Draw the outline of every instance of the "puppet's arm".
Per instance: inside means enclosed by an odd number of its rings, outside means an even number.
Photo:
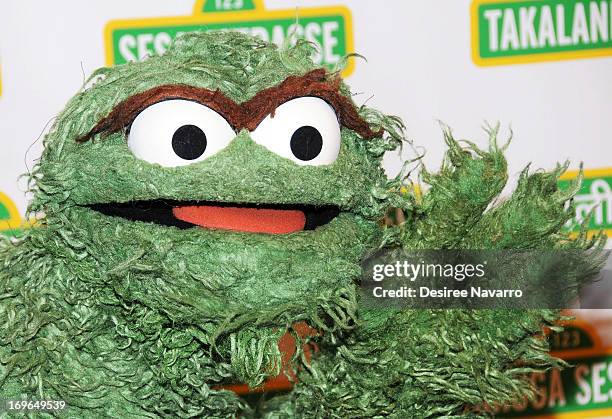
[[[525,374],[530,371],[543,370],[557,363],[547,355],[547,342],[542,337],[542,326],[556,320],[556,313],[545,311],[529,312],[484,310],[480,311],[416,310],[397,312],[364,312],[362,325],[353,338],[333,350],[323,351],[301,375],[294,390],[269,416],[276,418],[309,417],[374,417],[378,415],[401,418],[460,417],[479,417],[487,415],[473,409],[485,401],[492,403],[510,402],[529,392],[529,384],[525,382]]]
[[[568,165],[559,165],[551,172],[538,171],[529,174],[528,166],[521,174],[517,186],[510,198],[503,200],[498,198],[507,181],[507,165],[503,152],[505,147],[499,147],[497,140],[497,128],[489,130],[490,140],[488,150],[482,150],[466,140],[465,148],[455,140],[448,129],[444,129],[444,136],[448,149],[439,172],[433,174],[423,169],[422,178],[425,185],[422,198],[418,194],[408,197],[412,204],[405,213],[407,221],[398,229],[389,229],[389,233],[401,235],[394,244],[410,249],[547,249],[564,247],[585,249],[594,245],[583,237],[570,241],[565,233],[561,232],[563,226],[572,216],[573,207],[565,205],[578,190],[579,181],[565,191],[557,189],[557,181]]]
[[[368,417],[376,415],[403,417],[476,417],[487,413],[474,411],[477,406],[509,403],[529,394],[532,389],[526,375],[532,371],[543,371],[560,363],[548,354],[548,345],[543,333],[545,326],[553,327],[560,315],[556,310],[378,310],[361,310],[358,329],[340,344],[322,348],[321,353],[300,376],[300,382],[279,410],[287,417],[311,414],[322,417]],[[387,245],[393,243],[406,249],[546,249],[560,248],[588,249],[599,244],[582,237],[572,240],[560,230],[572,214],[565,204],[575,190],[565,192],[557,189],[557,179],[565,167],[559,167],[551,173],[522,174],[516,189],[511,197],[497,206],[491,205],[506,183],[506,163],[502,152],[493,140],[487,152],[470,145],[463,149],[447,131],[445,135],[449,150],[441,170],[435,174],[425,173],[423,179],[429,186],[421,197],[413,197],[414,206],[401,227],[387,232]],[[599,261],[595,258],[583,261],[585,270],[594,268]]]

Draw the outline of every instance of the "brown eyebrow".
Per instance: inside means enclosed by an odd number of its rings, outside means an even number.
[[[339,93],[340,77],[328,81],[325,69],[320,68],[299,76],[290,76],[278,85],[261,91],[244,103],[238,104],[219,91],[178,84],[162,85],[134,95],[120,103],[106,116],[97,123],[88,133],[77,139],[78,143],[87,141],[97,134],[111,134],[119,131],[127,126],[147,107],[159,102],[172,99],[183,99],[195,101],[211,108],[223,116],[235,130],[245,128],[251,131],[269,114],[273,115],[276,108],[283,103],[294,98],[306,96],[315,96],[327,101],[334,109],[342,125],[356,132],[365,140],[381,136],[384,130],[373,131],[365,120],[359,115],[355,106],[349,98]]]
[[[97,134],[111,134],[119,131],[130,124],[136,117],[141,112],[146,108],[156,103],[172,99],[182,99],[191,100],[208,106],[225,117],[232,126],[236,127],[236,121],[231,121],[231,115],[240,115],[240,110],[237,104],[219,91],[213,91],[186,85],[162,85],[134,95],[118,104],[112,111],[95,125],[92,130],[83,136],[77,139],[78,142],[84,142],[90,139]]]

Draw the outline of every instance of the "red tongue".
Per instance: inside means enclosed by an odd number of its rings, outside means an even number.
[[[230,230],[245,232],[277,234],[285,234],[304,230],[306,220],[305,214],[298,210],[286,210],[212,206],[205,205],[201,206],[191,206],[177,207],[173,208],[173,215],[178,219],[196,225],[208,228]]]

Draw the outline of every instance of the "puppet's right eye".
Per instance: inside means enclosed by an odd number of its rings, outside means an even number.
[[[236,135],[227,120],[214,110],[204,105],[188,100],[176,99],[156,103],[146,108],[138,114],[132,123],[127,142],[129,148],[137,158],[166,167],[171,167],[187,165],[204,160],[225,148]]]

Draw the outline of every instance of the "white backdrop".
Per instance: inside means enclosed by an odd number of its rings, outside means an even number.
[[[353,90],[362,93],[355,99],[400,117],[406,122],[408,137],[428,151],[424,161],[429,168],[437,168],[444,150],[438,119],[452,126],[457,137],[469,139],[486,146],[487,136],[481,128],[485,121],[501,121],[504,127],[512,127],[515,135],[507,155],[511,174],[515,175],[530,161],[534,167],[552,168],[556,162],[570,159],[575,169],[581,160],[594,176],[604,177],[610,186],[612,166],[612,56],[547,61],[482,67],[472,60],[470,11],[472,4],[467,0],[386,0],[382,1],[332,0],[264,0],[268,10],[318,7],[342,4],[351,11],[354,51],[366,57],[367,61],[357,60],[354,72],[347,79]],[[35,140],[93,70],[105,65],[104,27],[112,20],[193,15],[194,0],[99,0],[95,1],[61,0],[42,1],[20,0],[0,3],[0,193],[15,203],[19,212],[24,215],[27,201],[17,179],[40,154],[41,144]],[[610,315],[600,312],[586,316],[598,326],[604,346],[612,346]],[[390,174],[395,174],[402,163],[398,155],[387,155],[384,162]],[[478,0],[480,4],[495,0]],[[404,158],[411,157],[407,148]]]

